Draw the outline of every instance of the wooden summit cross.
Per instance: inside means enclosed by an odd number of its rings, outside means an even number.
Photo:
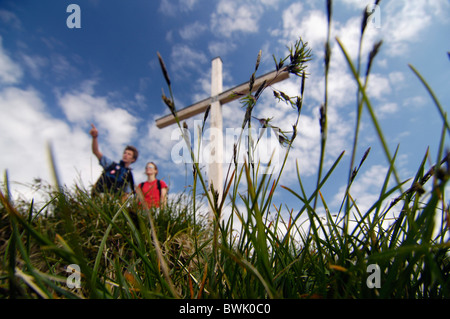
[[[205,99],[194,104],[177,111],[177,115],[180,121],[204,112],[211,106],[210,111],[211,122],[210,123],[210,128],[216,128],[210,132],[215,135],[211,143],[211,156],[208,171],[209,181],[219,193],[219,198],[221,198],[221,193],[223,186],[223,174],[222,170],[223,158],[223,140],[222,111],[221,106],[237,99],[249,93],[249,82],[243,83],[222,93],[222,61],[220,57],[212,59],[211,86],[211,97]],[[272,84],[285,80],[289,77],[288,71],[273,71],[255,79],[252,91],[256,91],[264,82]],[[174,116],[170,114],[156,120],[156,124],[158,128],[163,128],[176,123]]]

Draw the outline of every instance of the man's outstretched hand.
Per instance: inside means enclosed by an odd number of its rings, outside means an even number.
[[[90,135],[94,138],[98,137],[98,131],[94,124],[91,124],[91,128],[92,127],[89,133],[90,133]]]
[[[94,154],[98,159],[99,161],[102,157],[104,155],[100,152],[98,142],[98,138],[97,140],[98,135],[98,131],[94,124],[91,124],[91,128],[90,132],[89,132],[93,139],[92,140],[92,150]]]

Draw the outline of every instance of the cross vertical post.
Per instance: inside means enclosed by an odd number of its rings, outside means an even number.
[[[213,187],[215,192],[218,192],[219,196],[219,201],[222,200],[220,196],[222,192],[223,182],[223,130],[222,107],[221,101],[219,100],[219,96],[222,92],[223,88],[222,67],[222,61],[220,57],[218,57],[212,60],[211,83],[211,105],[210,114],[211,118],[210,123],[210,134],[211,152],[209,162],[209,182]]]

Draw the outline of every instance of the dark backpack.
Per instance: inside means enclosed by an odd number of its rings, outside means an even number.
[[[159,194],[159,199],[161,199],[161,182],[158,178],[157,182],[157,186]],[[139,186],[141,189],[142,191],[143,189],[143,185],[146,183],[144,182],[143,182],[139,184]]]
[[[134,181],[132,173],[130,169],[122,165],[122,161],[119,165],[114,161],[111,165],[104,169],[102,174],[95,184],[93,189],[94,193],[104,193],[108,192],[117,194],[123,192],[128,183],[132,192],[134,192]]]

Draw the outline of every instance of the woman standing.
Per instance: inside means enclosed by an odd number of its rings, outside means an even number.
[[[149,208],[155,207],[159,207],[166,204],[168,187],[164,181],[157,179],[158,170],[156,164],[152,162],[148,162],[145,169],[145,173],[147,176],[147,181],[142,183],[138,186],[141,190],[143,194]]]

